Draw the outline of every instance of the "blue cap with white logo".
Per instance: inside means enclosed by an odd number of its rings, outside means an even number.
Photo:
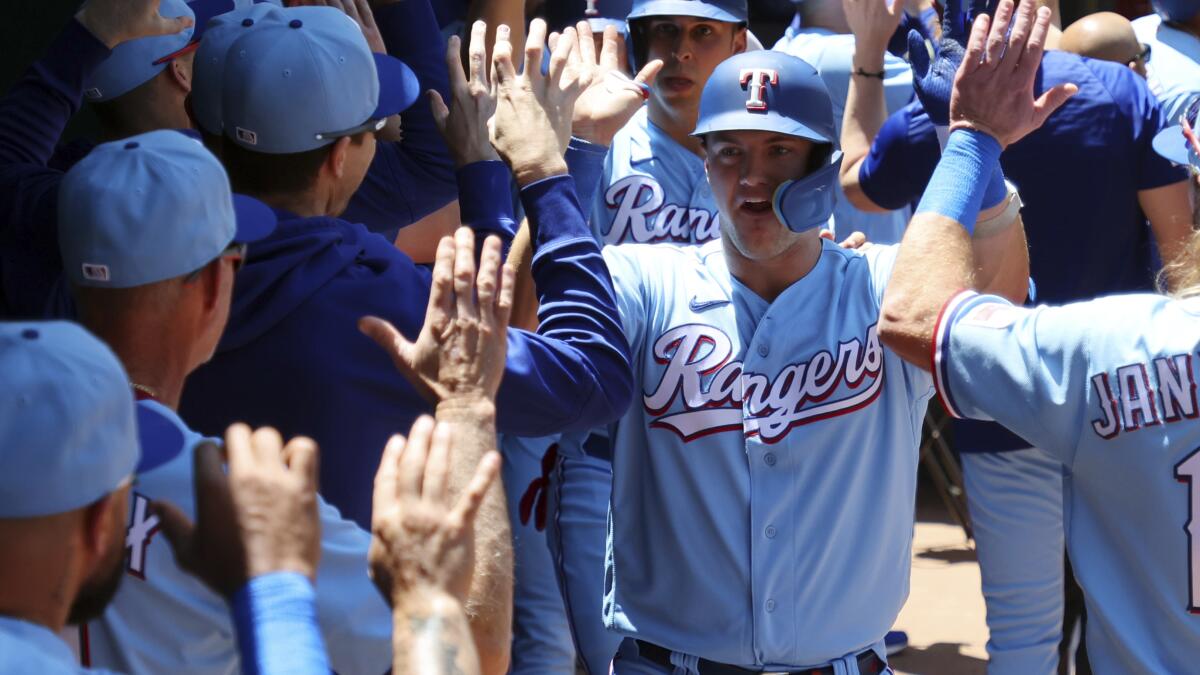
[[[629,21],[654,16],[687,16],[731,23],[745,23],[749,21],[747,0],[634,0],[631,10],[627,18]]]
[[[420,95],[420,85],[412,71],[399,60],[383,54],[372,54],[358,25],[344,13],[331,7],[296,7],[283,10],[282,21],[259,27],[238,38],[230,47],[226,57],[222,91],[223,135],[241,147],[265,154],[289,154],[309,151],[332,143],[340,137],[381,129],[384,119],[409,107]]]
[[[78,285],[108,288],[130,288],[189,274],[218,258],[231,243],[249,243],[269,236],[277,222],[273,211],[260,201],[233,193],[222,165],[197,139],[177,131],[159,130],[98,146],[64,175],[58,195],[59,244],[65,271],[70,281]]]
[[[66,322],[39,322],[31,323],[0,323],[0,370],[4,375],[4,386],[0,388],[0,518],[28,518],[67,512],[86,506],[119,488],[137,470],[140,456],[133,397],[124,368],[109,348],[79,325]]]
[[[234,9],[234,0],[195,0],[191,4],[180,0],[160,0],[159,14],[166,18],[188,17],[193,19],[193,25],[179,33],[135,39],[117,45],[105,59],[90,73],[84,86],[84,95],[87,100],[95,102],[107,101],[127,93],[158,75],[173,59],[194,49],[209,18]]]
[[[249,30],[282,20],[283,15],[280,7],[269,3],[258,3],[216,16],[207,25],[194,60],[191,99],[192,111],[198,126],[209,134],[219,135],[222,130],[221,116],[222,112],[222,82],[226,55],[230,46]]]

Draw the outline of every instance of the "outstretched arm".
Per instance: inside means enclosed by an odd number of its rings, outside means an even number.
[[[1043,7],[1034,12],[1032,0],[1024,0],[1014,16],[1013,0],[1002,0],[993,19],[981,14],[974,23],[962,66],[957,71],[950,105],[951,131],[947,147],[903,240],[882,307],[879,329],[880,339],[903,358],[923,368],[930,368],[929,354],[939,313],[954,293],[979,285],[974,239],[995,227],[1003,237],[1005,229],[1019,227],[1000,205],[999,222],[977,222],[989,178],[1003,148],[1034,130],[1075,91],[1074,85],[1061,85],[1033,100],[1033,85],[1049,26],[1050,12]],[[1027,276],[1027,257],[1019,256],[1012,264],[1024,263]],[[1011,37],[1005,37],[1011,23]]]

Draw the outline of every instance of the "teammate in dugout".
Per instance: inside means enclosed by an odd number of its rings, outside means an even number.
[[[634,70],[656,58],[665,64],[648,93],[647,105],[616,135],[606,156],[600,190],[592,203],[591,226],[603,243],[700,243],[720,237],[717,209],[706,181],[700,143],[690,135],[696,123],[701,93],[716,64],[746,50],[748,10],[746,0],[635,0],[626,20]]]
[[[1200,289],[1200,240],[1194,236],[1177,264],[1174,295],[1126,294],[1060,306],[1016,307],[1003,299],[970,291],[974,263],[966,235],[973,219],[960,205],[979,201],[985,168],[1008,146],[1039,126],[1064,95],[1060,85],[1039,100],[1000,92],[1030,92],[1049,14],[1041,9],[1030,33],[1028,6],[1021,6],[1007,52],[1001,55],[1012,0],[1003,1],[994,20],[977,18],[951,103],[952,130],[946,152],[925,194],[953,194],[959,206],[947,200],[927,205],[908,228],[885,299],[879,337],[905,359],[933,371],[938,392],[952,415],[998,421],[1052,454],[1065,468],[1070,523],[1066,543],[1088,607],[1087,645],[1092,669],[1098,673],[1193,672],[1200,647],[1200,492],[1195,483],[1200,474],[1200,411],[1196,406],[1197,294]],[[1180,125],[1160,132],[1154,147],[1173,159],[1200,170],[1200,146],[1193,131],[1197,116],[1194,107]]]
[[[898,248],[886,245],[853,252],[819,238],[817,228],[829,219],[840,159],[829,97],[815,69],[798,59],[774,51],[733,56],[715,69],[703,92],[696,134],[704,146],[706,170],[721,213],[721,239],[700,247],[612,246],[605,248],[642,398],[613,428],[613,480],[604,610],[606,625],[626,637],[613,664],[615,673],[688,673],[760,671],[882,672],[886,667],[882,640],[907,597],[918,446],[923,415],[933,390],[930,376],[881,346],[876,334],[880,305]],[[1002,199],[983,211],[987,225],[971,242],[979,261],[976,286],[1021,302],[1027,286],[1027,255],[1020,221]],[[860,10],[868,0],[847,0],[848,11]]]

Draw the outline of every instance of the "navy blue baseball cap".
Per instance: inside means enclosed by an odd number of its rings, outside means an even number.
[[[226,56],[231,45],[245,33],[257,27],[281,21],[283,15],[281,7],[266,2],[249,5],[214,17],[207,25],[194,59],[191,98],[192,112],[198,126],[206,132],[218,136],[222,131],[222,82]]]
[[[1174,125],[1163,129],[1156,134],[1152,142],[1153,149],[1160,155],[1178,164],[1200,171],[1200,130],[1196,127],[1200,119],[1200,99],[1197,99],[1187,108]]]
[[[808,139],[818,143],[839,144],[831,99],[822,79],[812,66],[799,58],[781,52],[764,50],[737,54],[719,64],[707,81],[701,96],[697,125],[692,134],[697,136],[716,131],[749,130],[773,131]]]
[[[159,130],[98,146],[66,173],[62,181],[58,198],[59,244],[65,271],[70,281],[78,285],[108,288],[130,288],[189,274],[218,258],[233,243],[250,243],[268,236],[277,224],[274,212],[259,200],[231,193],[229,180],[220,162],[194,137],[172,130]]]
[[[84,95],[89,101],[102,102],[121,96],[157,76],[175,58],[196,49],[204,27],[212,17],[234,9],[234,0],[198,0],[188,3],[183,0],[160,0],[159,13],[166,18],[188,17],[193,19],[193,25],[176,34],[148,37],[127,41],[116,46],[105,60],[98,64],[89,75],[84,85]]]
[[[687,16],[733,23],[747,23],[749,18],[747,0],[634,0],[627,18],[630,21],[653,16]]]
[[[282,20],[247,32],[229,46],[222,78],[222,123],[225,136],[241,147],[266,154],[290,154],[308,151],[333,143],[337,138],[382,128],[383,120],[408,108],[420,96],[420,85],[414,73],[401,61],[384,54],[372,54],[358,25],[344,13],[331,7],[296,7],[282,10]]]
[[[135,403],[124,368],[109,348],[79,325],[67,322],[35,322],[31,323],[0,323],[0,370],[4,375],[4,386],[0,388],[0,518],[28,518],[67,512],[86,506],[123,486],[139,468],[140,452],[135,416]]]

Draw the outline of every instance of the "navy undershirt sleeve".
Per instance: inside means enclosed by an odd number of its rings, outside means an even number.
[[[931,176],[940,156],[940,147],[934,126],[918,102],[913,102],[888,117],[872,144],[870,152],[860,166],[859,182],[864,195],[879,207],[890,209],[904,208],[921,195]]]
[[[534,249],[532,272],[539,303],[539,333],[510,330],[507,370],[497,398],[499,431],[516,435],[541,436],[559,432],[582,431],[614,420],[623,415],[632,398],[633,383],[628,344],[624,336],[609,272],[576,198],[573,179],[561,174],[523,187],[520,197],[527,215]],[[528,406],[530,400],[542,402],[537,406]]]
[[[407,0],[399,3],[378,7],[375,18],[389,55],[400,59],[417,75],[422,94],[401,116],[403,139],[398,142],[380,143],[366,178],[354,196],[344,216],[348,220],[365,224],[371,230],[393,238],[398,229],[417,221],[454,200],[458,194],[454,163],[433,118],[427,92],[432,89],[438,91],[444,100],[449,101],[449,77],[445,62],[445,42],[440,33],[429,0]]]

